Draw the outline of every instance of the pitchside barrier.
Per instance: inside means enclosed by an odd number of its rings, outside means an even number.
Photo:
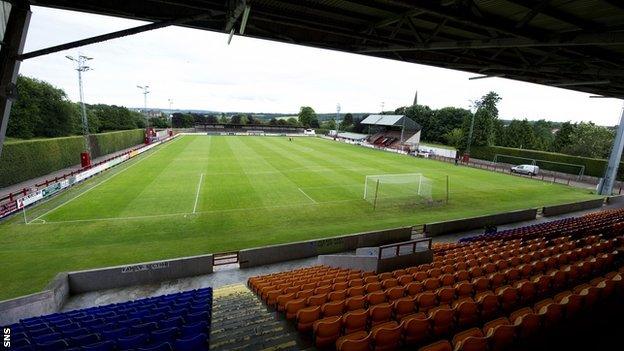
[[[360,233],[317,240],[313,240],[248,249],[239,251],[239,262],[240,268],[246,268],[286,261],[318,256],[318,255],[342,252],[354,250],[361,247],[377,246],[400,241],[406,241],[411,238],[412,226],[392,229]]]
[[[468,218],[428,224],[425,224],[424,229],[425,236],[431,237],[451,233],[483,228],[490,225],[499,225],[531,220],[535,220],[537,213],[537,209],[527,209],[525,210],[515,211],[490,215]]]
[[[73,185],[81,182],[91,177],[139,155],[161,144],[170,141],[179,135],[172,136],[132,150],[94,165],[89,168],[76,173],[72,173],[69,177],[56,178],[51,181],[47,181],[36,188],[27,191],[21,192],[14,197],[12,193],[3,199],[8,200],[0,205],[0,220],[33,204],[49,197]],[[14,198],[20,195],[24,195],[19,198]]]
[[[0,301],[0,325],[8,325],[16,322],[22,319],[59,312],[70,295],[69,286],[67,279],[67,273],[59,273],[44,289],[43,291],[20,297],[4,301]]]
[[[579,202],[566,204],[543,207],[542,213],[545,217],[558,215],[573,212],[596,208],[602,207],[605,201],[605,197],[597,199]]]

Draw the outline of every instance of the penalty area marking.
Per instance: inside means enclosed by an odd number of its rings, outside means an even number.
[[[298,186],[298,190],[303,194],[311,201],[315,204],[317,204],[317,202],[313,199],[306,193],[300,188]]]
[[[192,213],[195,214],[196,212],[197,207],[198,203],[201,186],[203,179],[204,175],[203,172],[200,176],[199,182],[198,183],[196,195],[194,204],[193,211]]]

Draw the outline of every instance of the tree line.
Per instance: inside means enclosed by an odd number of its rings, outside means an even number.
[[[403,106],[385,114],[404,114],[422,126],[421,141],[446,144],[456,147],[462,151],[467,148],[472,123],[471,146],[501,146],[555,152],[595,158],[606,158],[609,154],[615,132],[614,128],[599,126],[591,122],[572,123],[568,122],[561,123],[542,120],[530,121],[526,119],[506,121],[499,119],[498,105],[502,98],[495,92],[490,92],[474,102],[472,110],[455,107],[433,109],[425,105]],[[25,139],[37,137],[57,137],[82,134],[80,105],[70,101],[64,91],[46,82],[20,75],[17,80],[18,97],[13,103],[6,136]],[[217,114],[173,113],[171,125],[165,116],[149,119],[150,124],[159,128],[173,127],[186,128],[205,123],[219,124],[293,126],[320,129],[320,131],[335,130],[366,133],[367,129],[361,123],[366,114],[355,115],[348,113],[339,116],[338,121],[330,114],[317,114],[311,106],[302,106],[296,116],[280,118],[273,117],[269,120],[257,117],[252,114],[236,113],[231,115]],[[90,132],[95,133],[107,131],[146,128],[147,120],[142,114],[122,106],[100,104],[86,105]]]
[[[58,137],[82,134],[82,119],[80,103],[71,102],[64,91],[44,81],[19,75],[17,81],[17,89],[18,95],[12,106],[6,134],[9,137],[28,139],[38,137]],[[94,105],[86,105],[86,109],[90,132],[97,133],[108,131],[145,128],[146,121],[143,115],[122,106],[99,104]]]

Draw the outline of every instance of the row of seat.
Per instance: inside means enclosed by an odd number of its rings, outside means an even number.
[[[561,262],[568,262],[568,260],[555,261],[549,266],[537,258],[534,263],[521,265],[517,268],[511,267],[502,272],[497,272],[487,275],[481,271],[473,271],[474,276],[472,281],[468,281],[470,276],[459,271],[453,275],[448,274],[439,278],[428,278],[421,282],[413,281],[404,286],[398,285],[398,280],[388,279],[381,283],[375,282],[359,287],[353,287],[346,290],[314,295],[309,292],[302,291],[278,296],[277,301],[277,310],[286,312],[287,319],[292,319],[297,315],[298,311],[307,307],[320,307],[319,311],[324,315],[332,315],[343,306],[348,310],[355,309],[362,305],[371,306],[388,301],[392,302],[405,296],[414,296],[418,295],[418,299],[424,301],[434,300],[447,302],[457,297],[473,296],[477,293],[489,289],[495,289],[508,283],[519,279],[528,278],[539,273],[545,273]],[[553,272],[540,278],[536,282],[539,286],[560,280],[564,272]],[[613,261],[613,254],[602,254],[592,264],[602,268]],[[569,270],[576,276],[592,267],[589,263],[580,267],[570,266]],[[300,295],[304,292],[308,295]],[[388,288],[383,290],[383,286]]]
[[[443,273],[447,274],[455,270],[459,270],[459,275],[463,276],[462,270],[467,270],[470,277],[481,276],[481,264],[486,272],[493,273],[498,266],[499,269],[513,265],[518,265],[517,260],[525,262],[532,260],[534,255],[545,257],[574,247],[582,241],[575,241],[546,248],[538,249],[542,246],[528,247],[539,251],[518,251],[520,252],[529,252],[519,257],[510,257],[515,251],[498,250],[498,253],[465,262],[460,259],[453,265],[448,264],[444,266],[436,264],[426,271],[409,269],[403,270],[396,270],[392,272],[365,276],[365,278],[353,278],[347,281],[345,277],[321,281],[316,283],[312,282],[298,285],[293,282],[285,282],[281,281],[277,284],[266,283],[262,285],[256,285],[256,291],[265,302],[271,307],[278,306],[281,312],[283,308],[283,304],[278,303],[278,298],[283,301],[286,297],[291,298],[307,298],[314,295],[333,292],[339,296],[342,290],[347,289],[347,296],[360,295],[351,291],[360,286],[380,282],[384,288],[400,285],[405,285],[414,280],[424,280],[430,277],[440,277]],[[586,248],[579,248],[578,254],[584,256],[594,253],[602,248],[597,246],[590,249]],[[612,247],[615,243],[608,241],[601,244]],[[550,267],[554,264],[546,261],[547,266]],[[459,282],[467,278],[454,279]],[[448,280],[448,275],[442,279]],[[339,298],[329,298],[334,301]],[[371,292],[367,287],[366,291]],[[551,261],[556,260],[552,257]],[[443,262],[449,263],[448,260]]]
[[[197,350],[208,349],[212,304],[212,288],[202,289],[114,304],[25,319],[16,324],[10,325],[12,349],[19,350],[132,350],[136,349],[149,350]]]
[[[492,291],[485,291],[476,295],[474,300],[470,297],[455,297],[451,296],[449,300],[441,301],[432,293],[423,293],[413,297],[402,298],[391,303],[382,303],[371,307],[366,310],[359,310],[348,312],[337,322],[335,316],[318,320],[313,326],[315,343],[319,346],[327,345],[330,332],[335,339],[341,334],[335,334],[335,330],[341,330],[343,334],[348,334],[368,328],[372,328],[379,324],[387,322],[391,319],[401,322],[416,315],[424,316],[428,314],[433,322],[433,328],[442,331],[448,331],[450,321],[455,317],[460,321],[460,325],[465,325],[480,319],[496,315],[497,311],[509,311],[535,299],[544,297],[553,291],[566,287],[568,282],[573,283],[578,282],[578,276],[563,276],[565,280],[560,284],[544,284],[549,279],[541,279],[549,276],[537,276],[532,280],[522,279]],[[300,309],[297,320],[299,329],[304,331],[311,320],[314,309]],[[414,333],[407,339],[418,340],[419,328],[415,328]],[[577,263],[591,262],[590,258]],[[336,323],[342,324],[340,329],[336,327]]]
[[[613,235],[621,235],[623,227],[621,223],[624,219],[624,209],[614,209],[612,210],[600,211],[592,213],[579,217],[575,217],[558,220],[527,226],[520,227],[492,233],[488,233],[460,239],[459,243],[482,241],[521,238],[525,239],[537,236],[545,237],[558,236],[562,233],[575,236],[577,235],[582,236],[593,233],[600,232],[607,230],[613,233]]]
[[[552,298],[543,300],[530,307],[525,307],[513,312],[508,317],[501,317],[486,323],[483,328],[472,328],[455,334],[452,339],[452,343],[447,340],[440,340],[429,345],[421,347],[418,351],[441,351],[464,350],[494,351],[505,350],[517,342],[529,341],[540,333],[547,332],[560,326],[566,322],[573,321],[584,314],[588,317],[597,310],[597,304],[602,308],[611,308],[611,304],[616,299],[624,299],[624,286],[622,278],[624,274],[624,267],[619,270],[607,273],[602,277],[593,279],[589,284],[581,284],[570,290],[559,293]]]
[[[532,307],[523,307],[512,311],[502,311],[484,323],[482,328],[474,327],[457,333],[453,338],[454,349],[458,351],[487,350],[497,351],[504,350],[518,338],[527,340],[541,331],[554,327],[565,318],[573,318],[584,311],[591,313],[598,303],[611,300],[616,294],[620,298],[624,296],[624,287],[622,279],[623,268],[621,272],[613,271],[585,283],[578,285],[569,291],[564,291],[535,303]],[[342,336],[336,340],[336,348],[340,351],[373,350],[394,350],[402,344],[416,346],[439,338],[443,335],[452,335],[455,331],[466,327],[466,323],[462,324],[460,320],[453,318],[453,313],[447,308],[438,308],[427,316],[423,313],[407,317],[400,321],[390,321],[373,326],[370,331],[362,330]],[[446,341],[441,341],[425,347],[420,350],[435,351],[440,347],[444,350],[450,350],[451,344]]]

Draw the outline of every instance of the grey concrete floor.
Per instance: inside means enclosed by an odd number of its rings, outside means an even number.
[[[249,277],[294,269],[317,264],[317,257],[305,258],[307,259],[296,260],[245,269],[239,269],[237,264],[220,266],[215,267],[215,273],[163,282],[156,284],[144,285],[85,293],[71,296],[61,310],[67,311],[95,306],[121,302],[182,291],[206,287],[217,288],[233,284],[245,283]],[[561,216],[545,217],[539,217],[533,220],[498,226],[499,231],[512,228],[551,221],[563,218],[578,216],[598,210],[596,209],[569,213]],[[439,236],[432,238],[434,242],[454,242],[464,237],[472,236],[483,233],[483,230],[472,230],[459,233]],[[624,203],[604,206],[601,210],[624,207]],[[353,252],[346,252],[342,254],[349,254]]]

